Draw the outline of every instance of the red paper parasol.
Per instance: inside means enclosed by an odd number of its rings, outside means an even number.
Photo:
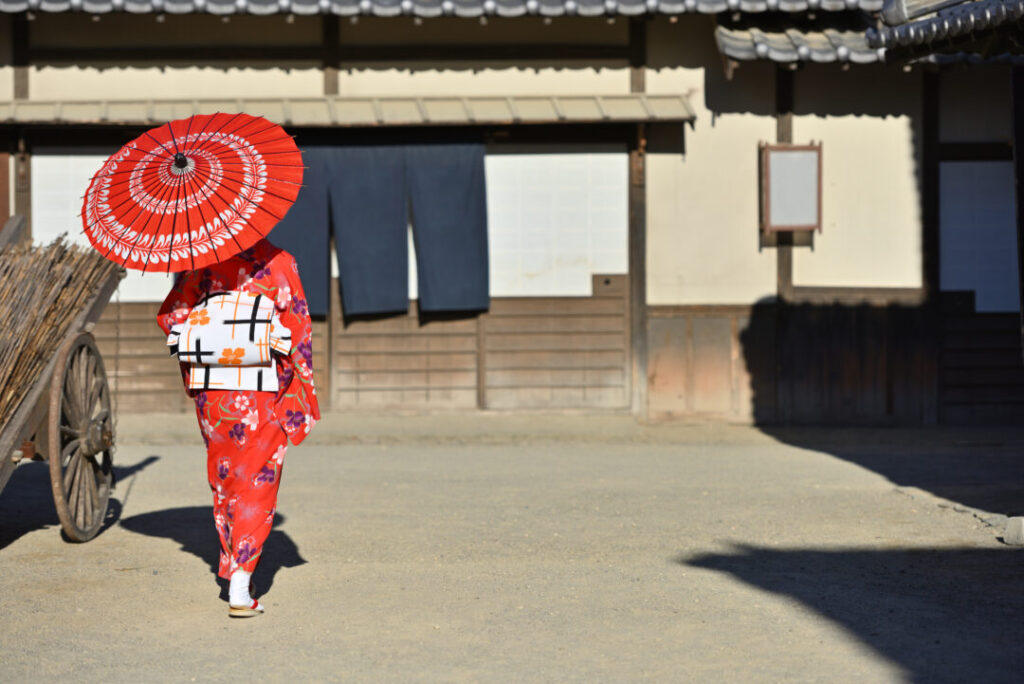
[[[82,216],[86,235],[94,247],[110,260],[133,269],[177,271],[192,270],[230,258],[265,236],[290,208],[300,188],[304,163],[293,139],[278,125],[252,115],[216,113],[174,121],[144,133],[109,158],[93,178],[85,195]]]

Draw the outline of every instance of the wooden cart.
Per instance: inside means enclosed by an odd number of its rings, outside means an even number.
[[[114,272],[96,291],[68,328],[66,336],[55,344],[50,361],[31,386],[25,388],[24,398],[8,423],[0,429],[0,491],[5,486],[17,464],[24,459],[48,460],[54,501],[64,531],[70,540],[81,542],[92,539],[103,525],[113,481],[112,459],[114,443],[114,425],[109,388],[103,362],[91,331],[116,288],[122,273]],[[19,241],[24,231],[24,219],[14,216],[0,232],[0,248]]]

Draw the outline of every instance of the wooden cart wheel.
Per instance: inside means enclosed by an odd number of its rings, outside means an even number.
[[[95,536],[103,523],[113,482],[112,466],[113,426],[109,389],[102,359],[90,333],[81,333],[64,344],[59,352],[51,384],[48,426],[49,460],[52,488],[57,512],[67,537],[73,541],[84,542]]]

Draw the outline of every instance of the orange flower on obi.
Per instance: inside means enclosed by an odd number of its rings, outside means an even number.
[[[196,311],[192,311],[189,315],[188,322],[192,325],[207,325],[210,321],[207,309],[203,309]]]
[[[219,365],[241,365],[244,352],[244,348],[226,348],[222,350],[222,355],[218,362]]]

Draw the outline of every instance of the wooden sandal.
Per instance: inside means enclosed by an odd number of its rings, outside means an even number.
[[[229,604],[229,617],[252,617],[264,613],[264,608],[257,600],[253,599],[251,606],[241,606]]]

